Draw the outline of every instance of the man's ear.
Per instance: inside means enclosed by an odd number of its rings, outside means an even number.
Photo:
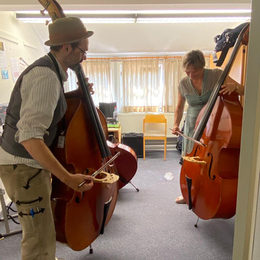
[[[64,50],[68,53],[70,53],[72,49],[71,45],[69,44],[64,44],[63,46],[63,50]]]

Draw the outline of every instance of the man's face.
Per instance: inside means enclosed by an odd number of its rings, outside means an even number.
[[[77,49],[79,52],[80,50],[80,62],[83,62],[81,61],[86,60],[87,50],[88,52],[88,46],[89,44],[88,39],[85,39],[81,40],[79,44],[74,50]]]
[[[89,43],[87,38],[82,40],[81,40],[78,45],[78,46],[73,49],[72,50],[69,56],[70,62],[70,66],[68,67],[72,67],[77,64],[83,62],[81,61],[86,60],[86,54],[88,50],[88,47]]]
[[[190,65],[186,67],[185,72],[190,79],[193,80],[201,79],[203,76],[203,68],[196,68],[192,65]]]

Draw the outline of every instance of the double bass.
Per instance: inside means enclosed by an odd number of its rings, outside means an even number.
[[[137,157],[135,151],[130,147],[124,144],[118,143],[112,143],[112,142],[108,140],[108,130],[107,123],[105,117],[102,112],[98,109],[98,115],[99,113],[101,123],[107,140],[107,146],[109,147],[110,151],[113,156],[119,153],[119,156],[116,158],[114,162],[119,176],[118,187],[119,190],[129,183],[135,188],[138,193],[139,189],[131,182],[131,180],[134,176],[136,174],[137,168]]]
[[[55,144],[52,149],[55,156],[69,172],[74,173],[78,172],[94,176],[94,185],[92,189],[82,193],[74,191],[57,179],[53,177],[52,188],[53,191],[51,196],[52,200],[53,212],[56,231],[56,237],[58,241],[67,243],[69,247],[75,250],[81,250],[89,246],[98,236],[104,232],[104,227],[109,221],[113,213],[116,204],[118,192],[118,177],[115,167],[113,163],[119,154],[112,156],[106,142],[106,140],[99,116],[90,94],[81,65],[77,64],[72,68],[76,73],[79,85],[78,95],[66,98],[68,108],[60,126],[59,135]],[[59,19],[65,16],[59,4],[54,0],[38,0],[48,12],[52,20]]]
[[[192,138],[195,142],[191,153],[183,157],[183,163],[180,176],[180,183],[182,194],[190,209],[200,218],[205,220],[215,218],[230,218],[235,215],[236,205],[239,160],[242,119],[242,107],[239,101],[237,94],[233,93],[230,95],[219,95],[219,91],[225,80],[231,68],[241,44],[246,42],[249,28],[248,22],[241,31],[237,39],[231,55],[230,59],[222,73],[207,103],[198,116],[195,131]]]

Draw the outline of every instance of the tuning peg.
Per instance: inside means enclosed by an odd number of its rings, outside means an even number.
[[[44,10],[40,10],[40,12],[42,15],[46,15],[45,14],[46,9],[42,9]]]

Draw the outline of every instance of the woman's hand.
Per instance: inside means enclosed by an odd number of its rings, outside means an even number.
[[[234,92],[238,92],[239,85],[234,83],[227,83],[221,86],[221,90],[218,92],[224,95],[227,94],[229,95]]]
[[[181,132],[178,126],[174,126],[171,130],[172,130],[172,134],[176,135],[177,137],[179,134],[179,132]]]
[[[231,93],[235,92],[240,95],[244,95],[244,85],[239,84],[238,82],[231,78],[232,77],[227,76],[227,77],[224,84],[221,86],[221,90],[218,92],[221,94],[226,94],[230,95]]]

